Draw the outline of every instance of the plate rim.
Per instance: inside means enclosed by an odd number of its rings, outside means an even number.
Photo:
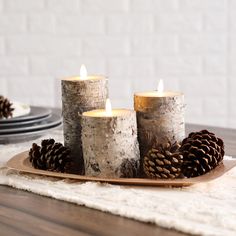
[[[1,129],[0,132],[0,137],[4,135],[7,135],[21,133],[37,131],[46,129],[51,127],[56,126],[62,123],[62,118],[59,114],[55,113],[51,113],[51,116],[47,117],[48,120],[52,119],[51,122],[44,124],[39,124],[35,126],[32,126],[32,125],[15,128],[11,128]]]
[[[174,179],[159,179],[137,178],[104,178],[87,176],[81,175],[62,173],[55,172],[36,169],[31,166],[24,165],[27,160],[29,162],[28,158],[28,154],[29,150],[22,152],[15,155],[6,163],[6,167],[24,173],[32,174],[49,177],[53,177],[63,179],[67,179],[76,180],[82,182],[90,181],[123,185],[151,186],[156,187],[166,186],[179,187],[183,187],[193,185],[198,183],[202,183],[209,182],[220,177],[232,169],[236,166],[236,160],[223,160],[223,162],[213,170],[207,174],[192,178]]]
[[[44,121],[46,119],[50,118],[52,115],[52,113],[46,116],[41,117],[34,119],[30,120],[26,120],[19,122],[12,122],[0,123],[0,130],[2,126],[3,128],[4,126],[4,129],[9,127],[10,129],[10,127],[19,126],[23,126],[32,125],[32,124]]]
[[[0,124],[11,123],[16,123],[24,121],[35,120],[33,119],[41,118],[45,117],[51,114],[52,113],[52,109],[50,108],[38,106],[30,106],[30,112],[28,115],[24,115],[13,118],[5,119],[0,119]],[[44,110],[44,113],[40,115],[36,115],[30,114],[32,113],[32,109],[40,109]]]
[[[22,138],[25,141],[32,141],[37,138],[38,138],[44,134],[50,131],[56,130],[60,130],[62,127],[62,123],[59,124],[46,129],[37,130],[37,131],[24,132],[12,134],[2,135],[0,135],[0,145],[12,143],[17,143],[22,142]]]

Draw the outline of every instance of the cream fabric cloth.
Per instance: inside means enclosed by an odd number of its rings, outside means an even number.
[[[236,235],[236,168],[232,170],[224,176],[210,183],[200,184],[184,188],[161,188],[117,186],[113,185],[88,182],[86,183],[78,183],[51,178],[28,175],[23,175],[4,167],[4,163],[14,155],[30,148],[32,142],[20,143],[22,144],[6,145],[0,145],[0,160],[2,167],[0,169],[0,184],[6,185],[36,193],[42,195],[74,203],[118,215],[134,219],[145,222],[151,222],[163,227],[175,229],[187,233],[205,235]],[[54,131],[52,134],[42,138],[54,137],[57,141],[62,142],[62,135],[61,131]],[[40,143],[40,140],[35,141]]]

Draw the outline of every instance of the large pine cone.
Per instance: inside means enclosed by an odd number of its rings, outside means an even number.
[[[35,143],[32,144],[32,147],[29,152],[29,158],[31,163],[34,168],[39,169],[52,171],[61,172],[70,172],[70,168],[72,163],[71,159],[69,155],[70,154],[70,150],[62,145],[61,143],[55,143],[55,139],[45,139],[47,140],[42,140],[41,145],[41,147],[39,146]]]
[[[145,173],[147,177],[152,178],[162,178],[166,179],[171,178],[171,179],[176,178],[181,176],[181,167],[183,162],[183,158],[182,154],[178,151],[180,147],[180,144],[176,142],[173,144],[169,141],[164,144],[158,145],[159,146],[154,145],[144,158],[143,168]]]
[[[183,170],[183,174],[187,177],[195,177],[206,173],[213,169],[220,164],[223,159],[224,155],[224,144],[222,139],[218,138],[215,134],[210,132],[206,130],[203,130],[199,132],[193,132],[189,134],[189,136],[182,141],[182,145],[180,149],[183,154],[184,159]]]
[[[8,119],[6,118],[12,117],[12,111],[15,109],[12,107],[12,103],[6,98],[0,95],[0,119],[4,118]]]

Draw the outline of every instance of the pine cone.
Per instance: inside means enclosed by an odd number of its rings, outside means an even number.
[[[61,143],[55,143],[55,139],[48,139],[46,140],[42,140],[41,145],[41,147],[34,143],[33,142],[32,147],[29,152],[29,158],[31,163],[34,168],[39,169],[52,171],[61,172],[70,172],[70,168],[72,163],[72,161],[69,155],[70,152],[68,148],[64,147]]]
[[[224,155],[224,144],[222,139],[218,138],[215,134],[210,132],[206,130],[203,130],[199,132],[194,132],[190,133],[188,137],[183,140],[182,145],[180,149],[183,154],[184,159],[183,170],[183,174],[187,177],[195,177],[206,173],[213,169],[220,164],[223,159]]]
[[[12,117],[12,111],[15,109],[13,108],[12,107],[12,103],[10,103],[10,101],[6,98],[0,95],[0,119],[4,118],[8,119],[6,118]]]
[[[144,171],[147,177],[152,178],[162,178],[166,179],[171,178],[176,178],[181,176],[181,166],[183,162],[183,158],[182,154],[178,151],[180,147],[180,144],[176,142],[173,145],[169,140],[167,143],[159,145],[155,147],[157,145],[154,145],[144,158],[144,161],[143,165]]]
[[[133,178],[138,177],[139,163],[139,161],[134,159],[126,159],[128,158],[124,159],[121,165],[120,170],[120,178]]]

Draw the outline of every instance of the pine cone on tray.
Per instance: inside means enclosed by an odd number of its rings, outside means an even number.
[[[62,145],[61,143],[55,143],[55,139],[45,139],[47,140],[42,140],[41,145],[41,147],[39,146],[35,143],[32,144],[32,147],[29,152],[29,158],[31,163],[34,168],[39,169],[52,171],[59,172],[70,172],[70,168],[72,163],[72,161],[69,155],[70,154],[70,150]]]
[[[224,144],[222,139],[218,138],[215,134],[210,132],[206,130],[203,130],[199,132],[193,132],[189,134],[189,136],[182,141],[182,145],[180,151],[183,153],[184,161],[182,170],[184,175],[189,178],[190,177],[194,177],[205,174],[213,169],[222,162],[224,155]]]
[[[6,118],[12,117],[12,111],[15,109],[12,107],[12,103],[6,98],[0,95],[0,119],[4,118],[8,119]]]
[[[148,152],[145,156],[144,158],[143,167],[145,173],[147,177],[152,178],[158,178],[171,179],[179,177],[181,177],[181,168],[183,161],[183,157],[181,153],[179,152],[180,144],[176,142],[173,144],[169,141],[166,142],[166,143],[158,145],[154,145]]]
[[[138,177],[139,163],[139,161],[132,158],[133,159],[126,159],[128,158],[124,159],[121,165],[120,170],[120,178],[134,178]]]

